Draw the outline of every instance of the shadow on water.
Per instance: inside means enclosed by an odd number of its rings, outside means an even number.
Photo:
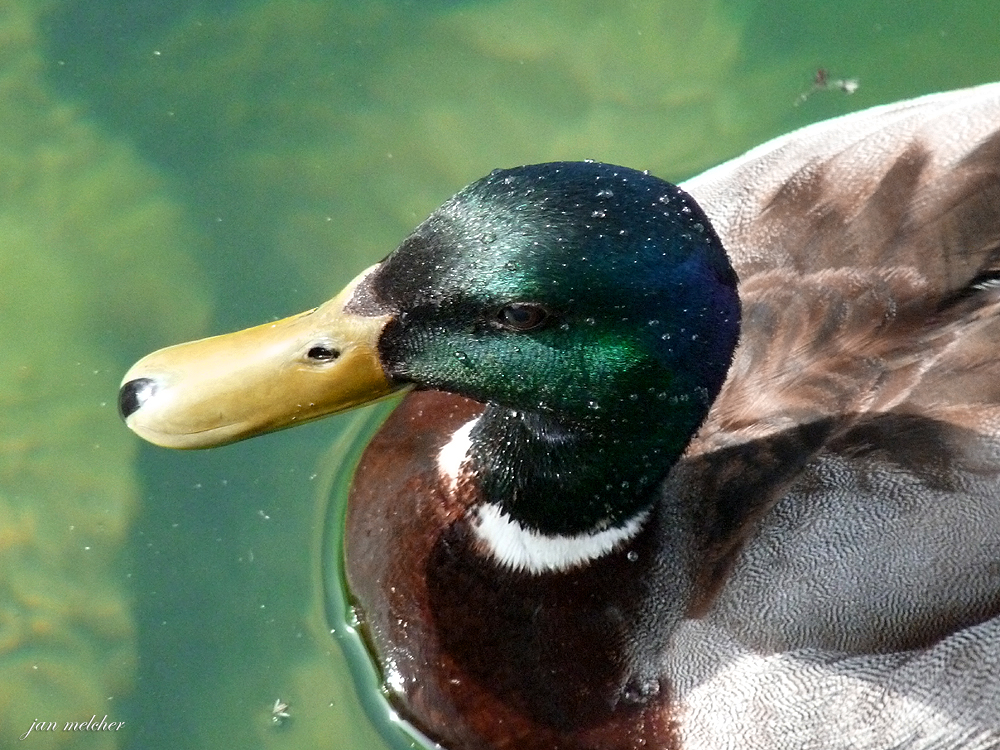
[[[343,561],[343,530],[349,490],[355,469],[367,444],[398,401],[394,400],[355,413],[344,431],[319,463],[325,472],[317,489],[329,499],[321,548],[323,576],[327,621],[347,660],[354,683],[366,715],[392,750],[412,750],[420,748],[441,748],[397,714],[387,700],[382,678],[371,659],[364,639],[357,628],[357,620],[352,610]]]

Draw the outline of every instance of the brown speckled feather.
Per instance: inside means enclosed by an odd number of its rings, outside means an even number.
[[[703,175],[686,185],[712,218],[740,276],[744,313],[743,336],[728,383],[693,451],[827,416],[887,411],[931,409],[965,427],[990,429],[988,409],[963,409],[964,403],[988,406],[1000,403],[1000,361],[995,352],[1000,285],[974,286],[1000,269],[1000,100],[995,87],[976,97],[948,94],[877,110],[816,126]]]
[[[994,85],[870,111],[800,131],[692,180],[687,187],[712,217],[740,275],[744,315],[742,338],[727,384],[664,491],[704,512],[705,550],[692,615],[678,630],[664,657],[681,710],[682,743],[685,748],[748,747],[1000,747],[1000,289],[1000,86]]]

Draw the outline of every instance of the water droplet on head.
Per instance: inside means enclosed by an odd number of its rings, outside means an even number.
[[[627,554],[627,558],[629,562],[634,562],[638,561],[639,557],[638,553],[634,550],[630,550]]]
[[[519,269],[515,261],[508,261],[504,266],[506,270],[511,271],[515,271]]]
[[[461,351],[455,351],[454,355],[460,362],[464,364],[468,364],[469,360],[468,356],[465,352]]]
[[[603,210],[595,210],[591,212],[591,218],[605,218],[607,213]]]
[[[597,192],[596,197],[601,198],[609,198],[614,196],[613,191],[609,189],[602,189]]]
[[[481,234],[479,238],[482,243],[486,244],[490,244],[494,242],[497,238],[495,233],[491,232],[486,232]]]

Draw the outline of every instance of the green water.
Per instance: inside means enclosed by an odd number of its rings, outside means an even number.
[[[118,379],[132,360],[161,345],[280,317],[318,304],[365,266],[387,254],[428,212],[460,187],[496,167],[549,160],[590,158],[627,164],[677,181],[799,125],[879,103],[1000,78],[1000,34],[995,0],[962,3],[914,2],[542,2],[535,0],[352,2],[293,0],[8,0],[0,12],[0,220],[5,366],[0,373],[8,418],[0,428],[0,678],[0,747],[170,748],[328,748],[339,750],[409,747],[405,733],[370,722],[382,709],[372,675],[350,670],[334,628],[357,655],[344,622],[327,622],[329,558],[338,545],[327,499],[356,423],[345,417],[205,453],[174,453],[138,445],[113,414]],[[94,715],[126,723],[120,733],[17,736],[38,719],[64,721]],[[800,101],[820,67],[861,84],[855,94],[821,90]],[[277,698],[291,703],[291,718],[279,726],[270,719]]]

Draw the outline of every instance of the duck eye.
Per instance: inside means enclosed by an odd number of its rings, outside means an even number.
[[[340,356],[340,352],[335,349],[323,346],[312,346],[307,353],[307,358],[314,361],[323,362],[331,361],[336,359]]]
[[[550,313],[544,306],[531,303],[512,303],[501,308],[497,313],[496,322],[499,327],[509,330],[521,332],[532,330],[540,327],[549,319]]]

